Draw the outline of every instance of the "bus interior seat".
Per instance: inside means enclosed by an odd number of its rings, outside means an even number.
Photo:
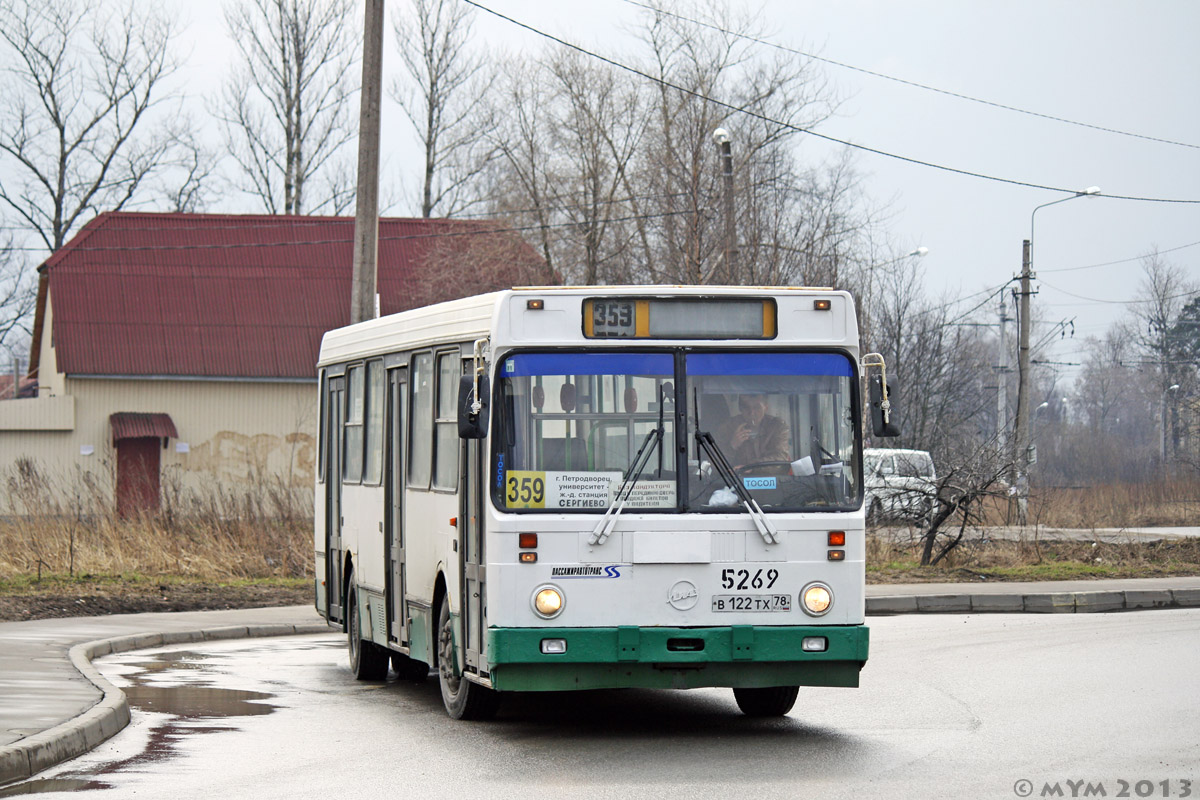
[[[574,436],[573,438],[543,438],[542,443],[542,469],[554,471],[573,470],[585,470],[589,468],[585,440]]]

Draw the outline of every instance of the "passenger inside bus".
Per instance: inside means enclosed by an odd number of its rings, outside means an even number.
[[[778,417],[768,414],[767,396],[760,394],[743,394],[738,399],[739,414],[731,418],[717,429],[717,439],[730,463],[735,467],[764,462],[791,460],[789,453],[790,431],[787,423]]]

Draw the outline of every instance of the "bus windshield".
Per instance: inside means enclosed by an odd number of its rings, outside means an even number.
[[[651,446],[649,434],[662,423],[663,435],[626,504],[628,508],[675,509],[678,504],[674,440],[674,356],[669,353],[558,353],[521,353],[505,358],[500,373],[498,423],[494,491],[496,504],[505,509],[602,510],[608,508],[642,445]]]
[[[689,508],[697,509],[735,506],[734,494],[712,463],[714,456],[725,459],[751,495],[766,511],[805,508],[852,508],[858,505],[855,433],[857,426],[854,372],[849,358],[839,353],[726,352],[718,353],[688,353],[685,362],[691,428],[711,434],[719,453],[709,453],[689,436]]]
[[[623,506],[627,510],[684,511],[741,511],[747,492],[765,511],[853,509],[860,504],[856,440],[858,414],[855,373],[851,359],[840,353],[743,351],[685,352],[677,372],[675,351],[517,353],[503,358],[498,373],[493,436],[493,500],[501,510],[603,511],[611,506],[643,447],[652,449]],[[676,422],[680,415],[687,420],[687,447],[676,447]],[[744,491],[737,491],[720,461],[727,462]],[[710,446],[699,446],[697,433],[710,435]],[[662,425],[662,438],[649,436]]]

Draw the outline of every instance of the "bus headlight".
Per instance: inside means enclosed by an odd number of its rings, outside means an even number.
[[[545,585],[536,589],[533,595],[532,604],[534,611],[540,616],[547,619],[554,618],[561,613],[565,605],[565,599],[561,591],[555,586]]]
[[[822,616],[831,608],[833,600],[832,591],[826,584],[815,582],[806,586],[801,593],[801,605],[805,612],[811,616]]]

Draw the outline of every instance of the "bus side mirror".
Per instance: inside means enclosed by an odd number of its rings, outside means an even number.
[[[458,400],[458,432],[461,439],[481,439],[487,437],[490,415],[490,388],[488,376],[482,375],[478,376],[479,404],[476,411],[476,378],[473,374],[460,376]]]
[[[890,386],[888,388],[889,408],[885,409],[883,405],[884,401],[883,380],[879,375],[868,376],[868,394],[869,404],[872,421],[873,435],[877,437],[896,437],[900,435],[899,425],[895,422],[895,406],[890,402],[896,397]]]

